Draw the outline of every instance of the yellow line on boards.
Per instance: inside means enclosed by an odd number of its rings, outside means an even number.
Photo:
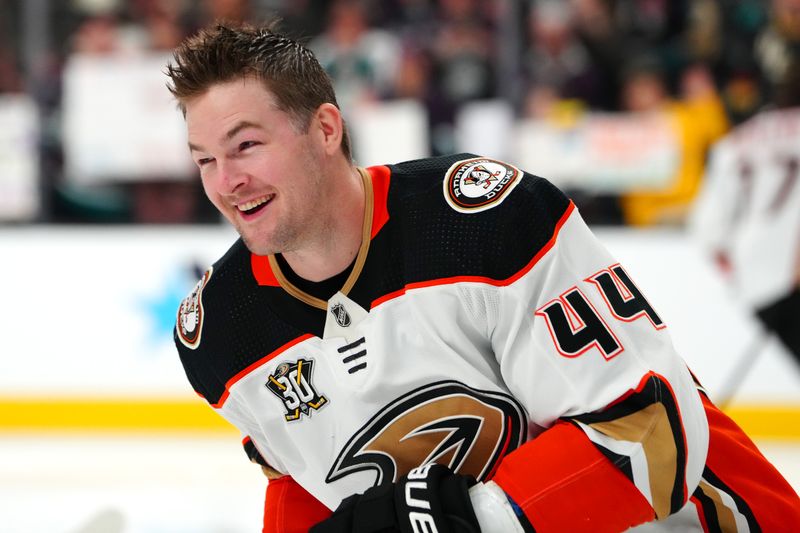
[[[191,400],[128,399],[64,398],[53,399],[29,398],[0,398],[0,431],[102,431],[165,432],[226,432],[238,434],[237,430],[226,421],[201,399]]]
[[[729,416],[752,438],[759,438],[789,440],[800,440],[800,405],[775,405],[744,404],[734,405],[725,409],[725,413]]]
[[[0,397],[0,432],[17,431],[83,431],[100,432],[127,431],[148,433],[177,432],[208,432],[238,434],[238,431],[201,399],[193,400],[163,399],[54,398]],[[752,438],[800,440],[800,405],[769,405],[743,404],[730,407],[726,411],[745,431]]]

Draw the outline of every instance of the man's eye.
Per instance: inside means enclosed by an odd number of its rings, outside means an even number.
[[[213,161],[213,158],[202,158],[197,160],[197,165],[202,167],[203,166]]]
[[[240,151],[249,148],[258,144],[256,141],[244,141],[239,144],[239,149]]]

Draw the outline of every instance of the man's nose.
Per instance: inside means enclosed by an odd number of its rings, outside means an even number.
[[[219,161],[219,170],[220,184],[224,193],[234,193],[239,188],[246,184],[248,180],[248,176],[236,161],[230,160]]]

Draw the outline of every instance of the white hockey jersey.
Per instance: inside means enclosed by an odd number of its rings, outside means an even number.
[[[736,128],[713,147],[703,185],[690,218],[690,229],[702,245],[712,253],[725,255],[730,262],[732,283],[744,302],[757,309],[770,304],[792,291],[800,282],[800,179],[800,109],[765,111]]]
[[[190,383],[214,408],[241,431],[251,458],[302,486],[311,496],[332,510],[344,498],[379,483],[393,482],[414,467],[434,460],[480,480],[493,479],[519,504],[537,531],[614,531],[655,519],[655,530],[686,531],[687,524],[717,523],[710,510],[733,519],[739,531],[758,530],[759,520],[734,482],[708,468],[709,428],[706,412],[709,407],[671,343],[666,325],[622,267],[595,239],[570,201],[545,180],[491,159],[463,155],[362,169],[368,198],[362,247],[342,289],[325,302],[293,284],[275,257],[254,256],[239,241],[211,268],[180,308],[175,340]],[[301,512],[288,512],[278,529],[295,532],[308,527]]]

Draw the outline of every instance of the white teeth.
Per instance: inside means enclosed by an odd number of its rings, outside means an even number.
[[[255,208],[271,199],[271,195],[266,195],[251,201],[237,205],[238,209],[243,212],[248,211]]]

